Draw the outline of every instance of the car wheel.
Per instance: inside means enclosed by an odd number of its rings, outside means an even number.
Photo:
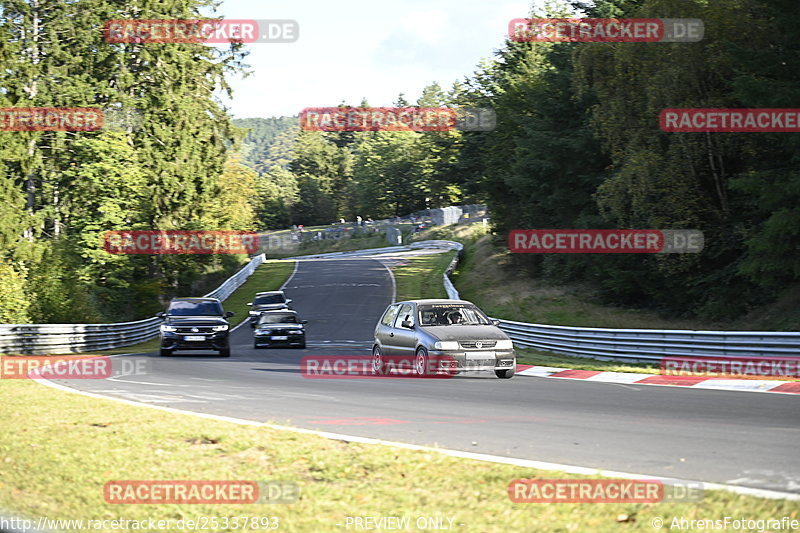
[[[515,371],[512,367],[512,369],[504,370],[495,370],[495,373],[498,378],[505,379],[509,379],[513,377],[515,373]]]
[[[228,347],[224,349],[219,351],[219,356],[222,357],[230,357],[231,353],[230,351],[230,347]]]
[[[387,375],[388,371],[380,348],[379,346],[373,346],[372,368],[374,373],[378,375]]]
[[[171,356],[173,353],[173,351],[168,349],[162,349],[164,348],[160,349],[160,356]]]
[[[429,358],[427,350],[423,346],[417,349],[415,357],[415,371],[418,376],[424,376],[429,375]]]

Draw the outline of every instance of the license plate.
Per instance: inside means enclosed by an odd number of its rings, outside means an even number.
[[[282,341],[288,340],[288,336],[270,336],[271,340]]]
[[[491,359],[495,357],[495,352],[491,351],[468,351],[465,352],[467,360],[486,359]]]
[[[184,339],[186,341],[204,341],[206,338],[203,336],[185,336]]]

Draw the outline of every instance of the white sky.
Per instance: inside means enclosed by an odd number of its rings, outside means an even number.
[[[248,77],[228,77],[234,91],[234,100],[224,102],[235,118],[294,115],[306,107],[336,106],[343,101],[357,106],[364,96],[372,106],[390,106],[402,91],[411,104],[418,98],[423,87],[436,80],[447,91],[453,82],[473,73],[481,59],[492,57],[494,51],[503,45],[510,19],[529,16],[531,0],[296,0],[292,1],[254,0],[223,0],[216,15],[234,19],[294,19],[300,26],[299,39],[293,43],[254,43],[247,45],[250,53],[246,60],[254,74]]]

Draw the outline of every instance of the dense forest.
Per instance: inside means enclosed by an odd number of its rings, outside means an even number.
[[[705,249],[700,255],[520,255],[516,264],[539,279],[592,284],[612,303],[658,309],[670,314],[715,319],[736,317],[783,294],[800,279],[800,137],[791,133],[669,133],[659,130],[659,112],[665,108],[793,108],[800,99],[800,29],[793,23],[800,8],[796,0],[618,0],[574,1],[532,16],[567,16],[577,10],[590,17],[695,18],[704,20],[705,38],[697,43],[533,43],[508,41],[471,74],[447,89],[432,82],[412,104],[401,93],[393,105],[485,107],[496,111],[497,127],[492,131],[326,133],[300,130],[295,117],[232,119],[212,95],[230,73],[244,69],[245,52],[236,45],[223,49],[188,44],[154,48],[135,44],[99,44],[102,21],[136,12],[140,18],[191,17],[202,2],[175,0],[161,10],[142,0],[126,3],[124,10],[104,0],[61,2],[2,1],[0,24],[0,107],[67,106],[133,109],[141,116],[141,125],[91,132],[0,132],[0,321],[86,321],[141,317],[162,296],[189,289],[201,273],[234,265],[236,257],[111,256],[102,252],[101,232],[111,229],[269,229],[363,217],[381,218],[458,203],[488,203],[499,243],[512,228],[628,228],[699,229],[705,233]]]

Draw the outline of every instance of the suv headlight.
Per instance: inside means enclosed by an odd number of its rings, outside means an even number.
[[[433,347],[437,350],[459,350],[459,343],[456,341],[436,341]]]
[[[508,339],[503,339],[505,340],[498,340],[495,346],[495,349],[500,350],[509,350],[513,349],[513,344],[512,340]]]
[[[160,327],[160,331],[163,332],[173,332],[177,331],[177,327],[169,325],[162,324]]]
[[[229,326],[227,325],[218,325],[216,326],[212,326],[212,331],[225,331],[227,330]]]
[[[298,335],[303,333],[303,330],[292,330],[288,331],[288,334]]]

